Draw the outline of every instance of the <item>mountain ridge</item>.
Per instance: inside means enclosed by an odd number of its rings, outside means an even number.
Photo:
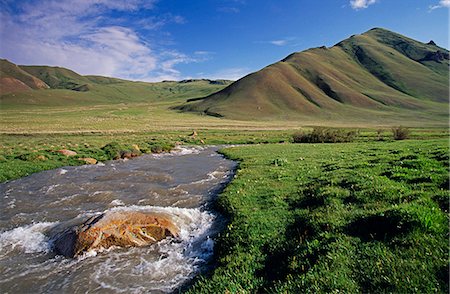
[[[432,41],[426,44],[381,28],[375,28],[359,35],[354,35],[330,47],[311,48],[301,52],[292,53],[282,60],[244,77],[218,92],[205,97],[191,99],[175,109],[235,119],[284,119],[318,116],[342,116],[347,113],[364,112],[369,115],[371,111],[382,112],[426,111],[435,112],[444,105],[448,105],[448,50],[437,46]]]

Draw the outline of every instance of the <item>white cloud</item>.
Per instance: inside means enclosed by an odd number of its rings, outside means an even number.
[[[215,52],[207,51],[197,50],[199,51],[195,51],[194,54],[200,56],[210,56],[214,54],[215,54]]]
[[[183,75],[180,71],[175,68],[178,64],[196,63],[205,61],[210,60],[212,54],[214,54],[213,52],[205,51],[198,51],[194,52],[193,56],[189,56],[185,54],[173,50],[171,51],[166,51],[160,56],[163,61],[158,65],[158,70],[153,74],[142,80],[144,81],[153,82],[165,80],[180,80],[189,79],[193,77]]]
[[[438,4],[429,6],[430,11],[440,8],[450,8],[450,0],[440,0]]]
[[[351,0],[350,3],[351,7],[356,10],[364,9],[368,7],[368,6],[373,4],[377,2],[377,0]]]
[[[284,46],[286,45],[288,41],[286,40],[275,40],[268,42],[270,43],[277,46]]]
[[[157,69],[157,58],[149,47],[142,43],[136,33],[128,28],[118,27],[104,27],[95,32],[81,38],[87,40],[90,44],[91,48],[109,58],[114,58],[114,60],[121,61],[114,65],[114,70],[116,75],[132,77],[146,76],[151,71]]]
[[[186,21],[180,16],[167,14],[156,17],[147,17],[157,0],[74,0],[70,1],[52,0],[29,0],[20,4],[14,13],[7,9],[0,11],[1,24],[0,29],[1,42],[0,47],[0,56],[21,64],[35,64],[67,67],[81,74],[91,74],[109,76],[138,80],[156,80],[160,77],[168,77],[177,78],[181,75],[175,68],[176,64],[201,61],[205,58],[191,58],[181,53],[163,48],[155,41],[145,40],[139,32],[129,26],[126,20],[111,16],[111,12],[149,10],[145,15],[143,20],[148,25],[147,29],[157,30],[169,22],[181,24]]]
[[[255,41],[255,43],[260,44],[271,44],[277,46],[282,46],[293,45],[293,42],[298,38],[294,37],[284,37],[286,38],[282,38],[268,41]]]

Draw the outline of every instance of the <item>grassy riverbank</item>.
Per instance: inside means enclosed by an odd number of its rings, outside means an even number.
[[[448,143],[446,139],[393,142],[377,142],[333,144],[300,144],[247,146],[228,148],[223,151],[227,156],[241,162],[236,177],[219,198],[219,206],[230,218],[230,223],[217,242],[218,266],[212,275],[200,278],[190,291],[194,293],[247,293],[264,292],[297,293],[361,292],[372,293],[390,292],[403,293],[448,293]]]
[[[204,130],[190,131],[135,132],[123,133],[75,133],[67,134],[63,133],[23,134],[0,134],[0,182],[14,179],[28,175],[32,173],[64,166],[86,164],[79,158],[93,158],[99,161],[111,160],[122,153],[131,152],[134,156],[146,153],[156,153],[169,151],[176,145],[233,144],[275,143],[289,141],[293,131],[283,131],[269,130],[263,131],[241,130]],[[68,157],[56,152],[63,149],[75,151],[78,155]]]
[[[235,129],[196,129],[195,136],[193,130],[174,130],[139,132],[83,132],[0,134],[0,182],[26,176],[32,173],[68,165],[80,165],[86,163],[78,158],[93,158],[99,161],[111,160],[122,151],[137,154],[166,151],[178,144],[190,145],[247,144],[255,144],[282,143],[291,142],[293,133],[299,130],[307,130],[312,128],[305,127],[294,129],[273,129],[253,130],[241,126]],[[381,139],[388,141],[392,139],[392,133],[388,128],[380,130],[370,129],[359,129],[356,140],[360,142],[375,141]],[[412,129],[411,139],[432,139],[448,137],[448,129]],[[67,157],[55,151],[67,149],[77,152],[77,156]],[[115,152],[111,152],[111,148],[105,148],[109,143],[114,145]]]

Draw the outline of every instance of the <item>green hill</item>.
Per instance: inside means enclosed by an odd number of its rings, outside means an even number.
[[[34,76],[25,71],[18,66],[4,59],[0,59],[0,95],[6,93],[21,91],[27,91],[33,89],[45,89],[49,87],[45,82]]]
[[[205,96],[218,91],[229,85],[232,81],[220,80],[215,81],[207,80],[168,81],[156,83],[138,82],[99,76],[83,76],[71,70],[59,67],[39,66],[18,66],[6,60],[0,60],[0,105],[5,109],[33,106],[74,106],[125,103],[136,103],[147,102],[183,100],[193,97]]]
[[[37,66],[20,66],[20,68],[32,75],[42,80],[53,89],[73,89],[81,86],[90,82],[88,78],[82,76],[71,70],[64,68],[59,67]]]
[[[377,28],[360,35],[354,35],[330,48],[320,47],[292,54],[281,61],[266,67],[239,80],[218,92],[202,98],[191,99],[176,109],[235,119],[254,119],[258,120],[275,119],[303,119],[312,117],[327,120],[344,120],[369,121],[400,118],[443,121],[448,119],[449,75],[449,51],[439,47],[432,42],[425,44],[383,29]]]

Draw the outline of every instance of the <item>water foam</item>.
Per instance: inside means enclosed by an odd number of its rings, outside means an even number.
[[[217,170],[216,170],[207,174],[207,178],[203,179],[190,183],[191,184],[201,184],[215,180],[221,178],[225,178],[227,175],[227,173],[223,171]]]
[[[119,199],[115,199],[111,201],[110,204],[110,205],[117,206],[123,206],[124,204],[125,203],[121,200]]]
[[[206,148],[200,147],[202,146],[184,147],[178,146],[178,147],[174,149],[171,153],[173,153],[177,155],[185,155],[194,154],[198,154]]]
[[[168,153],[152,154],[153,157],[157,158],[161,158],[169,156],[181,156],[185,155],[198,154],[202,152],[202,151],[206,149],[205,147],[197,146],[192,146],[186,147],[182,146],[178,146],[175,148]]]
[[[180,238],[184,240],[188,240],[191,234],[197,235],[206,231],[211,225],[211,223],[214,219],[214,215],[206,211],[202,211],[198,208],[187,208],[169,207],[149,206],[145,206],[131,205],[133,206],[119,207],[115,207],[105,211],[135,211],[155,213],[160,213],[166,215],[171,218],[175,225],[179,226],[180,232]]]
[[[47,236],[44,234],[46,230],[55,225],[57,223],[51,222],[42,222],[19,227],[11,230],[0,233],[0,254],[3,256],[7,254],[17,248],[20,248],[23,252],[28,253],[49,252],[51,249],[51,245]]]
[[[157,213],[167,215],[180,229],[179,237],[166,239],[152,246],[143,248],[133,248],[126,251],[120,250],[113,250],[107,253],[107,259],[95,269],[94,280],[104,288],[113,290],[117,292],[141,292],[141,290],[171,292],[193,277],[198,271],[200,266],[209,260],[213,253],[214,242],[209,236],[215,216],[208,212],[195,208],[191,209],[171,207],[139,206],[130,206],[126,207],[115,207],[108,211],[136,211]],[[112,278],[119,273],[126,276],[129,280],[141,280],[138,285],[130,285]],[[131,256],[141,256],[133,262]]]
[[[12,199],[11,201],[7,203],[7,207],[8,209],[12,209],[16,207],[16,199]],[[5,198],[7,198],[6,196]]]

